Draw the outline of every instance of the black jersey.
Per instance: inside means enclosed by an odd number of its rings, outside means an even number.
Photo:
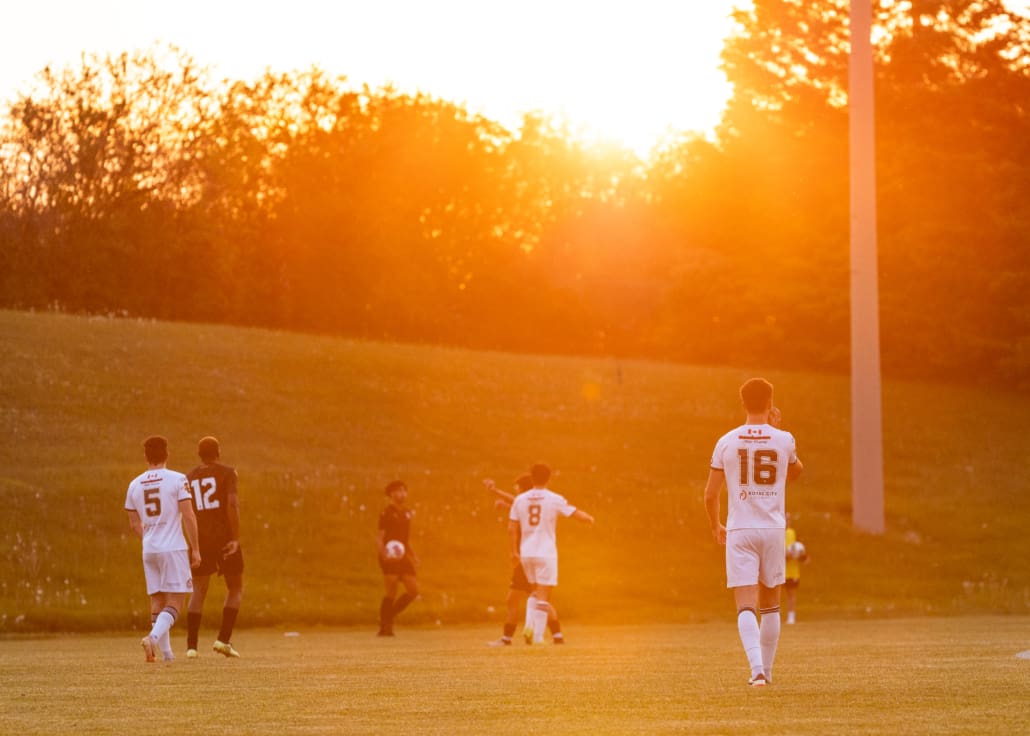
[[[401,542],[410,550],[409,540],[412,511],[408,509],[398,508],[390,503],[380,515],[378,528],[384,532],[383,543],[393,540],[397,540]]]
[[[228,517],[228,501],[230,496],[237,494],[237,474],[234,468],[218,463],[211,463],[195,467],[187,476],[191,492],[193,505],[197,518],[199,537],[203,539],[211,539],[228,540],[230,533]]]

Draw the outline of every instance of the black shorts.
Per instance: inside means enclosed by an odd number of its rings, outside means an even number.
[[[223,548],[230,540],[225,538],[200,539],[201,564],[193,570],[193,575],[204,576],[209,576],[216,573],[220,575],[237,576],[242,575],[244,570],[244,562],[241,548],[228,557],[223,557]]]
[[[795,588],[799,586],[800,580],[799,578],[787,578],[784,583],[786,587]]]
[[[408,556],[398,559],[391,559],[379,558],[379,565],[384,575],[411,576],[416,575],[414,564]]]
[[[521,563],[513,568],[512,576],[510,585],[510,589],[533,593],[536,587],[528,581]]]

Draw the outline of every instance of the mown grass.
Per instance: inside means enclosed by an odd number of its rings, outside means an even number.
[[[364,630],[311,629],[287,638],[281,630],[251,629],[236,637],[244,658],[230,661],[204,650],[200,659],[145,665],[136,636],[86,635],[9,639],[0,644],[0,678],[4,683],[4,733],[173,734],[384,734],[713,734],[766,733],[814,734],[1016,734],[1030,731],[1030,715],[1025,700],[1030,662],[1014,655],[1030,646],[1028,616],[920,618],[873,621],[804,621],[783,631],[772,685],[758,692],[746,686],[748,671],[731,616],[720,622],[687,625],[575,626],[565,647],[516,645],[502,650],[483,646],[497,631],[481,626],[402,629],[395,640],[379,640]],[[176,647],[182,657],[182,631],[176,633]]]
[[[1025,564],[1025,528],[1030,508],[1030,482],[1021,471],[1030,397],[971,388],[889,382],[884,386],[888,534],[876,538],[851,529],[847,377],[597,359],[525,356],[381,343],[213,326],[0,311],[0,632],[140,629],[149,625],[137,541],[129,534],[122,507],[126,485],[143,468],[140,441],[153,432],[170,437],[173,468],[192,467],[196,440],[209,432],[222,438],[225,460],[240,469],[247,589],[239,626],[374,625],[381,583],[372,545],[384,484],[396,476],[408,481],[416,513],[413,541],[421,557],[422,598],[404,616],[416,624],[498,621],[508,577],[502,517],[479,483],[487,475],[507,482],[535,460],[547,461],[558,471],[552,486],[598,517],[594,530],[569,523],[560,530],[561,583],[555,599],[567,622],[708,621],[722,617],[729,604],[723,585],[722,551],[710,542],[700,495],[714,439],[740,419],[736,388],[752,373],[774,380],[787,427],[796,433],[807,473],[789,491],[789,503],[814,560],[804,571],[801,610],[810,618],[1030,611],[1030,571]]]

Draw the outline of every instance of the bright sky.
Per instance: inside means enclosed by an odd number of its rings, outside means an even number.
[[[9,100],[29,87],[34,74],[49,64],[58,68],[77,63],[81,52],[118,53],[171,42],[214,71],[216,78],[255,79],[267,68],[280,72],[318,66],[331,73],[345,75],[355,86],[392,84],[406,93],[418,90],[466,105],[469,109],[516,128],[522,113],[537,110],[560,115],[589,136],[620,141],[643,155],[669,129],[711,132],[732,90],[718,66],[722,41],[732,27],[728,16],[734,0],[363,0],[31,0],[0,0],[0,100]]]

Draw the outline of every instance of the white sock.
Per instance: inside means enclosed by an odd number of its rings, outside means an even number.
[[[758,621],[755,612],[751,609],[744,609],[738,612],[738,630],[751,670],[752,677],[763,674],[762,651]]]
[[[781,620],[779,608],[761,610],[760,637],[762,661],[766,678],[770,680],[779,637],[781,628]]]
[[[546,602],[539,602],[534,612],[532,624],[534,635],[533,639],[534,643],[542,643],[546,632],[549,608]]]
[[[171,644],[170,632],[166,632],[163,636],[158,639],[158,645],[162,653],[163,658],[166,660],[170,660],[174,659],[174,655]]]
[[[790,624],[794,624],[796,619],[795,612],[793,611],[789,611],[787,615],[787,623]]]
[[[533,624],[533,616],[536,609],[537,600],[534,593],[527,598],[525,616],[525,627],[531,627]]]
[[[167,607],[159,613],[149,635],[153,641],[158,642],[167,635],[170,629],[174,624],[178,613],[173,608]]]

